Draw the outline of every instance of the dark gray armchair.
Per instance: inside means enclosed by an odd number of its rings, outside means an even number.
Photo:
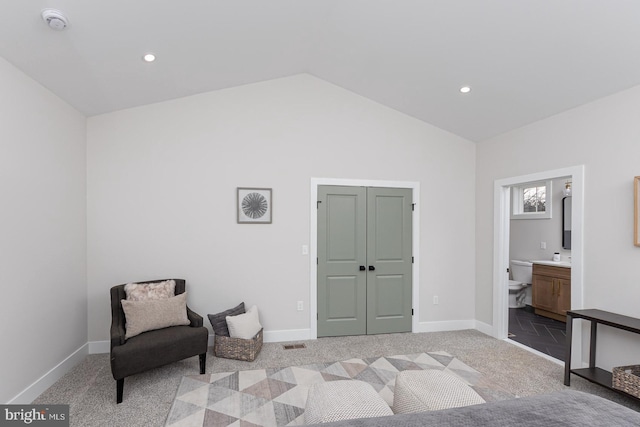
[[[203,325],[203,318],[187,307],[187,314],[191,325],[181,326],[174,326],[145,332],[125,340],[125,315],[120,301],[126,298],[123,284],[110,288],[111,299],[112,321],[110,333],[111,341],[110,359],[112,374],[117,383],[117,403],[121,403],[123,398],[124,378],[151,369],[194,356],[199,355],[201,375],[205,373],[206,357],[208,338],[208,330]],[[179,279],[175,279],[175,296],[185,292],[185,280]],[[141,283],[150,283],[162,280],[155,280]]]

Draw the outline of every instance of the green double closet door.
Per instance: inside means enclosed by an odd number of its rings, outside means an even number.
[[[317,281],[318,300],[318,337],[332,336],[375,334],[411,331],[412,301],[412,189],[363,187],[319,186],[318,191],[318,273]]]

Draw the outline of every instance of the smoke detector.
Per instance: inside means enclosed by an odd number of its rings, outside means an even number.
[[[67,28],[69,24],[68,20],[64,14],[60,11],[55,9],[44,9],[41,14],[43,19],[47,24],[51,28],[58,31],[61,31]]]

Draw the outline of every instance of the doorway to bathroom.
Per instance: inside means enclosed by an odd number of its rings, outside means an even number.
[[[570,309],[583,308],[582,256],[583,252],[582,231],[583,220],[584,166],[566,168],[498,180],[494,183],[494,244],[493,333],[496,338],[508,340],[531,351],[560,362],[565,349],[564,328],[562,311],[557,302],[552,306],[540,305],[540,288],[544,283],[557,299],[561,285],[570,284]],[[510,260],[537,261],[534,265],[547,263],[550,268],[563,266],[566,279],[553,279],[537,282],[538,301],[534,302],[531,283],[515,287],[520,282],[514,281],[510,275]],[[521,221],[514,213],[531,213],[531,209],[517,209],[523,202],[523,189],[540,192],[543,184],[550,194],[546,195],[547,204],[541,210],[547,210],[545,219],[529,219],[526,214]],[[571,252],[561,249],[564,230],[562,224],[563,189],[567,182],[571,183],[571,204],[573,208],[568,215],[572,225],[571,242]],[[581,333],[573,333],[575,348],[580,348]],[[553,235],[542,232],[545,227],[556,230]],[[578,363],[582,356],[575,354],[571,358]],[[553,261],[555,252],[562,258],[558,261]],[[564,297],[568,289],[565,285],[561,292]],[[510,294],[509,287],[510,279],[512,289]],[[534,282],[533,278],[523,280]]]
[[[566,310],[570,309],[571,284],[570,280],[571,256],[570,239],[563,239],[563,222],[568,227],[570,223],[563,220],[563,213],[570,214],[571,190],[571,177],[560,177],[538,182],[528,183],[511,186],[512,204],[510,221],[509,258],[509,317],[508,338],[555,358],[564,361],[566,318]],[[535,281],[533,274],[536,269]]]

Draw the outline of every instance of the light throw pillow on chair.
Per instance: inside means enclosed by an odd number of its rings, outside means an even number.
[[[158,299],[167,299],[175,296],[175,288],[176,284],[174,280],[163,281],[150,283],[132,283],[126,284],[124,288],[126,295],[126,299],[130,301],[157,300]]]
[[[125,340],[147,331],[169,327],[190,324],[187,314],[186,307],[186,292],[177,296],[166,299],[135,301],[121,300],[122,307],[125,314]]]
[[[262,328],[259,319],[258,308],[254,305],[245,312],[247,313],[234,316],[227,316],[226,319],[231,339],[232,338],[252,339]]]

